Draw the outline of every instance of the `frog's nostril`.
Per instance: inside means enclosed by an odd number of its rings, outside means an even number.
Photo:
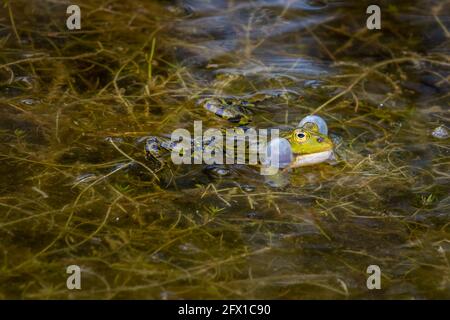
[[[317,143],[318,142],[320,143],[324,141],[324,138],[320,137],[318,137],[317,139]]]

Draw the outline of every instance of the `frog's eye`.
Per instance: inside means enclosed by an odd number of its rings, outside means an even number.
[[[300,143],[305,142],[307,138],[307,134],[305,132],[301,131],[296,131],[294,136],[296,141]]]

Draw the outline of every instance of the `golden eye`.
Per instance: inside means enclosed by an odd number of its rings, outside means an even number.
[[[296,141],[300,143],[305,142],[307,138],[307,134],[305,132],[301,131],[297,131],[294,133],[294,137]]]

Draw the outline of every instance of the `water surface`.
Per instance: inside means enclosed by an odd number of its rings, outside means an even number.
[[[450,298],[449,233],[449,140],[431,135],[435,128],[449,125],[449,7],[439,1],[410,1],[382,2],[382,30],[366,29],[368,1],[142,1],[79,0],[82,13],[82,29],[68,32],[65,25],[67,1],[14,1],[2,9],[0,23],[0,298],[135,298],[158,299],[206,298],[359,299],[405,299]],[[144,159],[144,142],[148,136],[166,136],[179,127],[192,130],[194,120],[202,120],[204,127],[226,128],[234,126],[199,107],[198,100],[210,96],[245,98],[263,94],[267,98],[253,107],[252,125],[258,128],[294,127],[306,114],[317,113],[326,119],[331,133],[342,139],[337,163],[296,169],[289,177],[289,185],[278,189],[266,184],[257,167],[243,166],[209,167],[205,165],[178,166]],[[73,264],[82,267],[82,291],[66,290],[66,266]],[[378,265],[382,272],[382,290],[367,290],[367,266]]]

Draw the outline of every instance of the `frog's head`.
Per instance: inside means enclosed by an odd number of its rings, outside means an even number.
[[[327,135],[320,133],[317,124],[313,123],[307,123],[300,128],[294,129],[290,134],[288,138],[289,142],[290,142],[293,154],[299,154],[301,155],[317,153],[332,150],[333,146],[333,143]]]
[[[297,128],[283,134],[281,138],[277,138],[270,141],[267,148],[267,156],[266,163],[272,168],[293,168],[320,163],[332,159],[333,153],[333,144],[331,140],[328,136],[328,129],[325,121],[320,117],[316,115],[309,115],[302,119]]]

